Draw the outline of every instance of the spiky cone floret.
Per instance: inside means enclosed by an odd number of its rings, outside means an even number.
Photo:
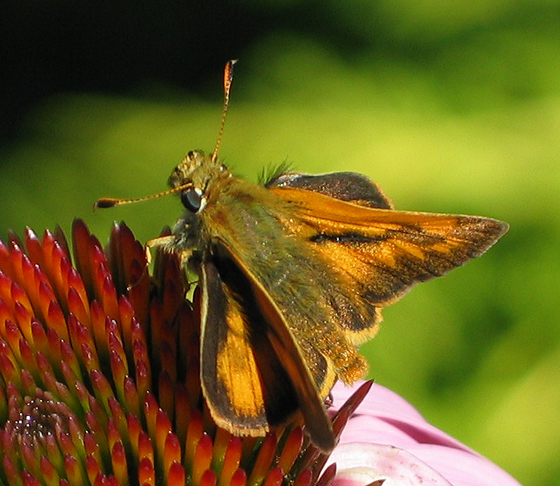
[[[310,444],[299,426],[261,439],[235,437],[214,424],[204,404],[199,379],[199,343],[196,292],[193,304],[185,299],[188,289],[175,256],[158,252],[151,275],[144,248],[124,223],[114,225],[106,250],[79,219],[72,226],[72,254],[62,231],[46,232],[41,240],[28,228],[22,240],[10,233],[8,243],[0,242],[0,483],[9,486],[110,485],[275,486],[288,483],[294,486],[328,485],[334,477],[334,467],[322,470],[327,457]],[[361,399],[357,393],[333,420],[338,433]]]

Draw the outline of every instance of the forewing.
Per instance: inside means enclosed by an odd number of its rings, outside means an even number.
[[[272,426],[284,423],[298,410],[302,412],[308,432],[315,444],[322,449],[329,450],[334,446],[334,437],[326,412],[296,343],[277,307],[247,268],[240,267],[231,249],[217,248],[213,257],[202,264],[201,273],[202,297],[202,382],[210,410],[218,425],[245,435],[262,435]]]
[[[492,219],[481,217],[395,211],[387,209],[376,209],[330,197],[315,191],[291,188],[272,188],[272,192],[294,205],[293,218],[284,222],[291,232],[307,242],[319,258],[323,259],[339,277],[338,285],[352,289],[357,299],[375,307],[382,307],[395,301],[415,284],[444,274],[467,261],[484,253],[508,228],[506,224]],[[351,323],[342,323],[351,331],[361,331],[355,321]],[[356,334],[355,343],[362,339]]]

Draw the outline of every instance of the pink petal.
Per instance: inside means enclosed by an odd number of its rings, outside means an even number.
[[[462,486],[519,486],[519,483],[496,465],[447,434],[426,422],[416,409],[397,394],[379,385],[374,385],[349,421],[340,438],[340,443],[331,456],[330,462],[337,462],[336,486],[364,485],[380,479],[386,478],[384,485],[426,484]],[[355,389],[337,385],[333,388],[333,403],[335,408],[339,408]]]
[[[366,443],[357,443],[353,444],[343,444],[337,447],[329,459],[337,463],[337,474],[332,486],[351,486],[366,485],[376,480],[385,479],[384,486],[416,486],[420,484],[435,486],[453,486],[447,480],[436,471],[405,450],[385,445]]]
[[[359,410],[365,413],[385,414],[389,416],[395,415],[402,418],[407,417],[424,421],[423,417],[417,410],[398,394],[376,383],[374,383],[369,393],[361,404]],[[345,386],[342,382],[338,381],[333,388],[332,392],[333,400],[333,407],[336,409],[340,408],[344,403],[364,381],[358,381],[352,387]]]
[[[401,447],[417,442],[443,445],[475,453],[471,449],[439,429],[428,423],[416,409],[400,396],[388,389],[375,383],[370,392],[362,402],[341,436],[340,443],[359,441],[363,441],[364,434],[367,429],[367,441]],[[340,406],[353,392],[353,388],[337,384],[333,389],[334,404],[335,408]]]
[[[424,444],[420,444],[407,450],[423,461],[431,466],[445,477],[455,486],[521,486],[518,482],[503,470],[486,458],[476,453],[467,452],[452,448],[436,445]]]

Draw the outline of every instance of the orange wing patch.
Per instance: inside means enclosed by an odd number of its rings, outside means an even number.
[[[241,310],[230,296],[228,309],[225,318],[226,333],[225,341],[220,344],[217,355],[217,379],[223,384],[235,414],[244,417],[252,417],[264,414],[264,398],[257,366],[250,343],[245,321]]]

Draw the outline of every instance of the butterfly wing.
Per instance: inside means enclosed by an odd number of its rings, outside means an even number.
[[[314,175],[296,173],[281,173],[275,176],[264,185],[268,188],[283,188],[302,189],[315,192],[344,201],[372,208],[389,209],[393,209],[393,204],[385,194],[380,186],[372,181],[364,175],[352,172],[338,172]]]
[[[353,289],[353,294],[358,297],[353,304],[354,310],[348,313],[349,318],[339,320],[353,343],[358,344],[370,337],[372,330],[381,318],[378,311],[373,321],[365,321],[359,317],[359,308],[364,305],[379,309],[394,302],[417,283],[440,276],[485,252],[509,228],[505,223],[484,217],[395,211],[377,208],[372,204],[364,204],[368,199],[367,190],[362,189],[361,200],[345,196],[350,190],[342,192],[347,201],[334,197],[336,192],[316,189],[317,183],[310,189],[285,184],[270,190],[294,207],[292,219],[284,221],[290,231],[295,233],[311,247],[313,252],[337,275],[339,285],[343,288]],[[372,184],[371,196],[374,203],[378,200],[378,187]]]
[[[317,446],[326,451],[334,446],[333,432],[323,404],[297,344],[277,307],[252,274],[235,256],[233,249],[228,249],[216,241],[212,257],[201,264],[202,309],[201,324],[201,347],[202,351],[201,368],[202,384],[209,408],[217,424],[240,435],[263,435],[271,426],[283,424],[298,410],[302,412],[308,433]]]

